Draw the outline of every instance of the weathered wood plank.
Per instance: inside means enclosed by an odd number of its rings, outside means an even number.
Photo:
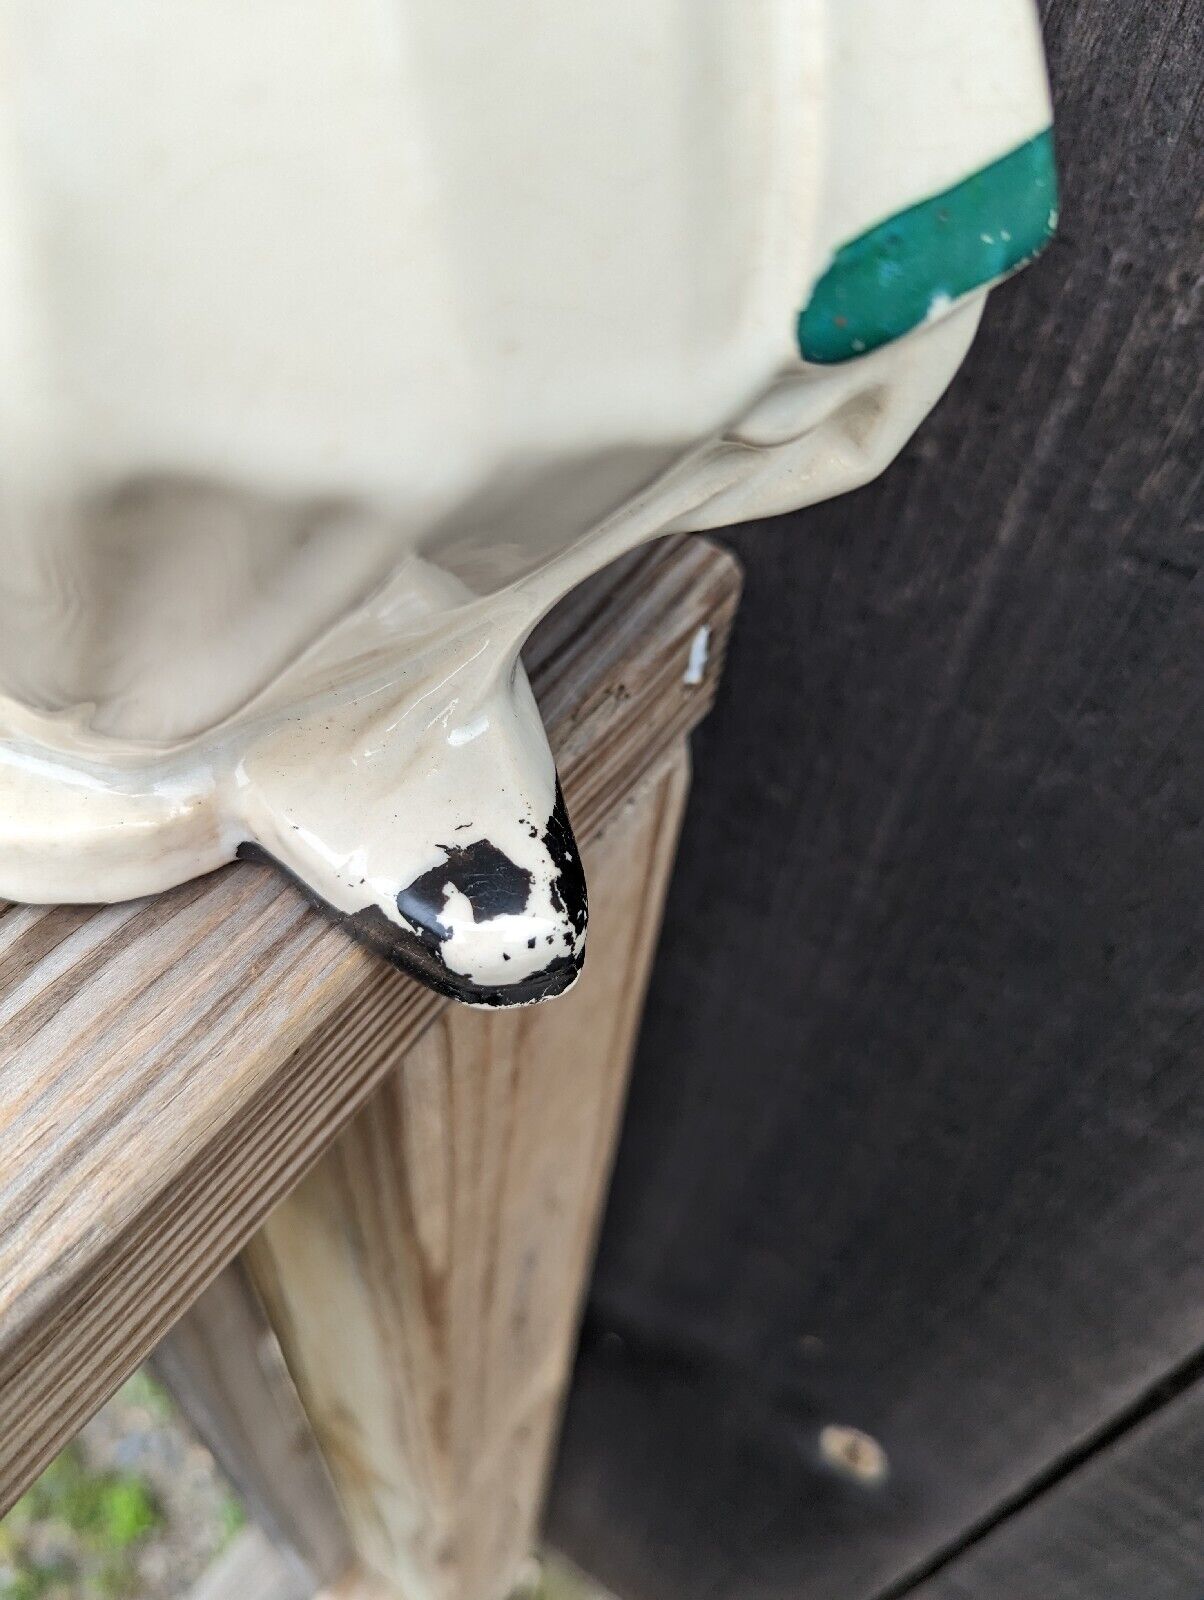
[[[1204,1383],[1196,1382],[958,1555],[929,1580],[905,1590],[909,1600],[1015,1600],[1021,1596],[1054,1596],[1061,1600],[1198,1600],[1204,1585]]]
[[[591,962],[574,992],[555,1006],[498,1014],[449,1007],[398,1065],[315,1167],[269,1218],[246,1252],[338,1488],[362,1562],[408,1600],[505,1600],[530,1552],[616,1135],[619,1112],[688,781],[684,748],[660,777],[625,802],[621,815],[582,849],[591,884]]]
[[[1204,931],[1204,530],[1200,527],[1204,330],[1200,314],[1202,0],[1051,0],[1046,9],[1063,191],[1061,233],[1047,256],[995,294],[963,373],[908,449],[879,482],[844,500],[732,536],[749,572],[722,701],[700,736],[694,791],[636,1070],[551,1520],[570,1550],[629,1600],[862,1600],[899,1581],[1084,1443],[1204,1343]],[[861,1426],[886,1449],[892,1472],[877,1489],[835,1474],[817,1444],[827,1423]],[[1055,1583],[1015,1591],[1016,1600],[1064,1593]]]
[[[305,1593],[343,1577],[352,1564],[352,1550],[329,1476],[258,1296],[241,1262],[234,1262],[215,1278],[156,1348],[151,1359],[155,1371],[237,1491],[252,1518],[309,1581]]]
[[[440,1008],[439,1000],[345,939],[270,870],[239,865],[152,900],[104,908],[7,908],[0,921],[0,1506],[10,1501],[163,1334],[285,1194]],[[580,842],[596,834],[641,776],[655,768],[708,706],[739,586],[735,562],[706,542],[676,540],[637,554],[580,589],[537,635],[530,658]],[[703,624],[712,628],[713,647],[705,682],[695,688],[684,681],[690,642]]]

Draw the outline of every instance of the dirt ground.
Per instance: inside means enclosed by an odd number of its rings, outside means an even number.
[[[145,1372],[139,1372],[115,1395],[0,1524],[0,1600],[181,1600],[243,1523],[243,1511],[207,1452],[192,1436],[165,1393]]]
[[[207,1451],[192,1434],[163,1389],[142,1370],[115,1395],[0,1524],[0,1600],[184,1600],[245,1523],[243,1509]],[[531,1564],[530,1574],[513,1600],[609,1600],[551,1557]]]

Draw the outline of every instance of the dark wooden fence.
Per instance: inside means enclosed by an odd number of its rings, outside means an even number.
[[[720,706],[697,740],[697,776],[554,1484],[550,1530],[561,1545],[630,1600],[1194,1600],[1204,1594],[1204,961],[1204,584],[1200,519],[1203,0],[1049,0],[1044,9],[1056,97],[1064,207],[1060,237],[1043,262],[995,295],[968,366],[931,420],[886,477],[854,497],[733,535],[749,579]],[[871,1445],[825,1452],[820,1435],[830,1425],[860,1429],[886,1452],[885,1477]]]

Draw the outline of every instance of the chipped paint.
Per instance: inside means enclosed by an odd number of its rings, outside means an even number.
[[[1029,262],[1047,246],[1056,228],[1056,178],[1051,129],[1047,129],[954,185],[900,211],[840,247],[799,318],[799,346],[805,360],[825,364],[849,360],[898,338],[944,312],[965,295],[997,282]]]
[[[686,686],[694,687],[700,685],[704,679],[709,656],[710,634],[710,627],[704,624],[698,628],[692,640],[683,680]]]

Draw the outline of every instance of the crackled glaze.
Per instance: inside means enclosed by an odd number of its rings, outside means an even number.
[[[391,958],[447,992],[480,1003],[524,1002],[567,987],[584,955],[585,890],[544,735],[517,654],[535,621],[579,579],[641,540],[789,510],[847,490],[882,470],[940,395],[969,347],[989,284],[1021,259],[930,248],[908,304],[924,310],[833,367],[801,359],[798,329],[872,316],[885,279],[859,266],[836,301],[824,294],[855,245],[969,181],[1044,134],[1051,116],[1031,0],[929,0],[920,8],[853,0],[525,0],[503,7],[414,0],[0,0],[0,895],[27,900],[119,899],[157,891],[245,853],[270,857]],[[1040,172],[1050,228],[1055,206],[1048,158]]]

